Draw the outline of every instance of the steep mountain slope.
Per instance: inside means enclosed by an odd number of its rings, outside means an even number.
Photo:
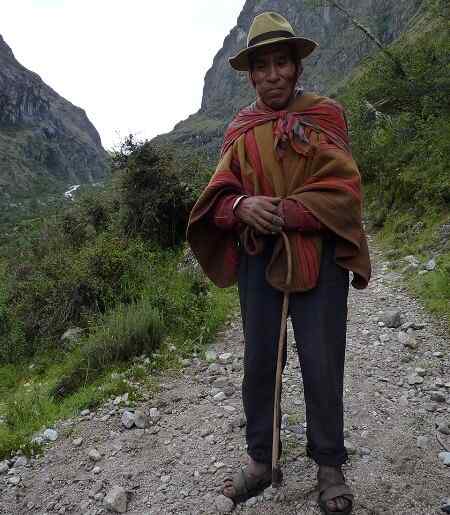
[[[367,56],[377,51],[377,47],[345,17],[325,2],[314,0],[247,0],[235,26],[225,40],[223,46],[216,55],[211,68],[206,74],[201,109],[195,114],[178,124],[171,133],[156,138],[156,142],[166,142],[203,148],[211,154],[215,154],[226,124],[234,112],[253,99],[253,93],[245,73],[233,72],[228,63],[228,58],[246,45],[246,38],[249,27],[254,16],[264,11],[271,10],[279,12],[288,18],[298,32],[319,42],[321,47],[305,62],[305,71],[301,81],[305,89],[330,94],[337,85],[346,79],[353,68]],[[422,4],[422,0],[343,0],[342,3],[384,43],[389,43],[396,39],[408,26]]]
[[[42,81],[38,75],[22,66],[15,58],[13,52],[0,35],[0,198],[5,208],[6,202],[32,193],[43,192],[54,187],[98,180],[107,174],[107,154],[102,147],[99,135],[87,117],[85,112],[64,99]]]

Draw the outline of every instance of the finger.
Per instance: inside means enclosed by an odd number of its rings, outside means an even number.
[[[264,211],[260,213],[259,212],[259,216],[263,218],[272,225],[274,226],[278,226],[282,227],[284,224],[284,220],[279,216],[273,212]]]
[[[277,233],[279,233],[282,229],[283,228],[279,225],[275,224],[271,221],[263,218],[259,218],[258,221],[259,225],[263,226],[265,230],[272,234]]]

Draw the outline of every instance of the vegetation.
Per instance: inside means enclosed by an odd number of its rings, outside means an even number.
[[[150,383],[154,371],[168,365],[177,366],[182,358],[200,352],[226,317],[234,301],[234,292],[216,289],[193,269],[183,265],[183,245],[187,216],[196,197],[208,178],[206,170],[197,158],[176,159],[170,151],[128,138],[114,157],[114,173],[109,187],[84,192],[67,208],[59,212],[22,221],[13,227],[0,249],[0,416],[6,421],[0,424],[0,458],[19,446],[31,452],[30,437],[44,426],[48,426],[61,417],[73,415],[79,410],[96,404],[106,397],[127,391],[133,400],[140,390],[134,386],[140,382]],[[71,327],[79,327],[82,333],[76,341],[61,340],[61,335]],[[173,172],[186,169],[186,175]],[[189,174],[196,174],[195,180],[190,181]]]
[[[402,76],[383,53],[366,63],[338,94],[347,107],[355,156],[361,168],[366,188],[366,209],[375,228],[379,230],[379,240],[395,252],[391,255],[398,262],[403,255],[414,254],[424,261],[436,254],[437,267],[435,272],[418,276],[416,272],[409,276],[411,286],[419,293],[432,310],[449,315],[450,256],[448,244],[441,230],[449,223],[450,185],[450,51],[449,11],[447,4],[437,0],[431,2],[415,30],[402,36],[401,40],[391,47],[390,51],[402,65],[406,75]]]

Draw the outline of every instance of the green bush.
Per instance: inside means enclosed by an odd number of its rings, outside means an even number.
[[[153,147],[149,142],[145,142],[130,154],[127,161],[127,172],[123,176],[122,188],[123,214],[123,223],[126,234],[131,237],[137,237],[155,242],[163,248],[174,247],[184,241],[186,224],[192,203],[189,194],[179,175],[175,171],[172,157],[165,151]]]
[[[72,393],[80,387],[91,383],[110,366],[142,354],[150,354],[159,347],[164,334],[163,327],[159,313],[148,300],[142,300],[140,303],[120,306],[106,316],[102,320],[68,363],[62,377],[53,389],[52,394],[56,397],[64,397]]]

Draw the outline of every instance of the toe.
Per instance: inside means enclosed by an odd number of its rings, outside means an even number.
[[[335,501],[334,500],[330,500],[325,504],[327,504],[327,508],[331,511],[335,511],[337,510],[337,506]]]

